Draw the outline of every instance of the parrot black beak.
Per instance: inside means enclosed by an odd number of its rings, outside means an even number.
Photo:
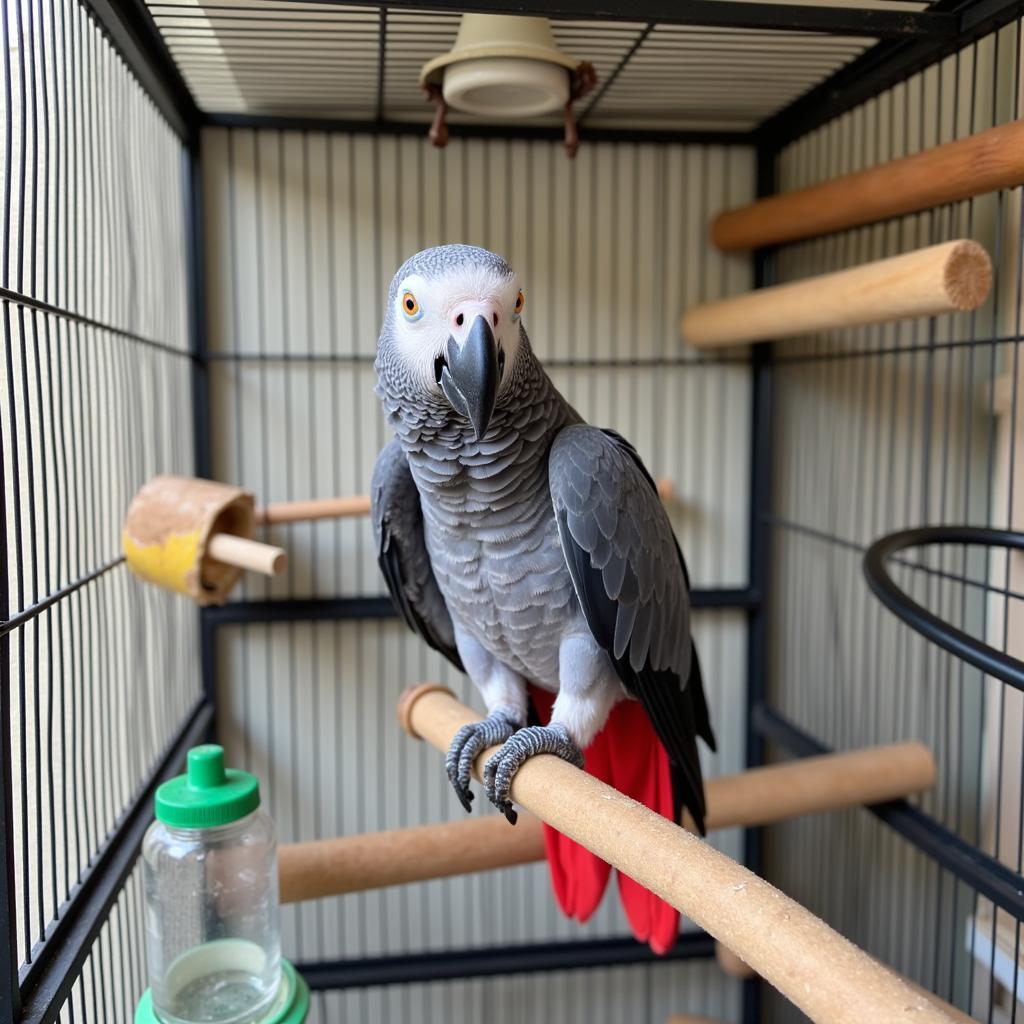
[[[483,316],[477,316],[461,348],[450,336],[438,380],[443,392],[455,410],[468,418],[474,430],[476,440],[480,440],[486,432],[494,409],[501,370],[501,355],[491,327]]]

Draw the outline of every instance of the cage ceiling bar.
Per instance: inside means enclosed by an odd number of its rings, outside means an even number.
[[[916,11],[837,6],[747,2],[743,0],[605,0],[595,4],[587,0],[557,0],[528,3],[517,0],[430,0],[428,9],[460,14],[465,12],[543,16],[552,19],[642,22],[657,24],[752,29],[770,32],[821,32],[839,35],[861,35],[874,38],[891,36],[899,38],[930,37],[953,38],[959,30],[959,18],[943,9]],[[375,0],[350,0],[347,6],[377,8],[402,6]],[[304,0],[277,0],[283,4],[308,2]],[[311,0],[315,3],[330,4],[336,0]]]

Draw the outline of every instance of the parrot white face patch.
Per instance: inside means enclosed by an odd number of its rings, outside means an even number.
[[[503,275],[486,266],[464,264],[440,277],[429,279],[420,274],[411,274],[401,281],[396,290],[393,342],[405,365],[427,390],[440,392],[435,373],[437,360],[443,359],[450,337],[461,346],[477,316],[483,316],[490,326],[508,368],[512,367],[519,348],[520,316],[525,301],[517,275]],[[506,372],[498,390],[499,395],[510,374]]]

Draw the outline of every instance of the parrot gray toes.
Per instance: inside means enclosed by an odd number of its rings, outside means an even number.
[[[464,809],[470,812],[473,795],[469,788],[473,763],[482,750],[508,740],[519,726],[513,719],[500,710],[490,712],[482,721],[463,726],[455,735],[445,758],[445,766],[450,781]]]
[[[571,738],[564,726],[557,725],[527,727],[515,732],[487,762],[484,768],[484,785],[489,799],[506,817],[510,824],[515,824],[517,817],[509,797],[510,786],[517,771],[530,758],[538,754],[546,753],[553,754],[580,768],[584,765],[583,753]]]

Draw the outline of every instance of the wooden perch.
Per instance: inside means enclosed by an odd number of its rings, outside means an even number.
[[[722,943],[715,941],[715,959],[720,969],[727,975],[743,980],[756,977],[756,973],[745,962]]]
[[[287,554],[282,548],[226,533],[216,533],[209,538],[206,548],[207,557],[221,563],[245,570],[254,571],[273,576],[281,574],[287,566]]]
[[[370,511],[370,497],[366,495],[358,495],[350,497],[339,497],[275,503],[256,510],[256,523],[264,525],[311,521],[324,519],[356,517],[368,515]]]
[[[975,309],[985,301],[992,283],[992,267],[986,250],[972,241],[959,239],[833,273],[747,293],[740,296],[692,308],[683,315],[681,329],[684,341],[698,348],[712,348],[901,319]]]
[[[956,1007],[943,1000],[939,996],[879,961],[875,960],[881,967],[896,976],[911,989],[944,1013],[957,1024],[978,1024],[975,1020]],[[742,960],[720,942],[716,942],[715,955],[720,968],[727,974],[743,980],[756,977],[756,973]]]
[[[695,836],[551,754],[530,758],[514,777],[511,793],[513,800],[659,896],[724,943],[813,1020],[833,1024],[904,1024],[911,1019],[917,1024],[950,1024],[951,1018],[817,918],[763,880]],[[480,719],[441,687],[428,686],[406,693],[400,715],[413,733],[445,752],[460,726]],[[497,748],[482,752],[474,767],[478,780],[483,763]]]
[[[904,158],[798,190],[772,196],[719,215],[711,226],[711,239],[720,250],[731,251],[774,245],[833,232],[935,207],[1024,183],[1024,121],[1015,121]]]
[[[369,495],[356,495],[354,496],[304,500],[276,503],[257,509],[255,515],[257,524],[264,525],[313,521],[324,519],[357,517],[370,515],[371,500]],[[660,478],[657,482],[659,494],[663,501],[671,501],[675,495],[673,482],[667,478]]]
[[[500,816],[468,817],[454,822],[283,845],[278,856],[282,902],[300,901],[512,866],[544,859],[544,841],[540,820],[524,812],[514,830]],[[934,784],[936,769],[931,753],[922,744],[911,742],[803,759],[710,780],[706,787],[709,831],[736,826],[764,825],[811,813],[890,800],[927,789]]]

